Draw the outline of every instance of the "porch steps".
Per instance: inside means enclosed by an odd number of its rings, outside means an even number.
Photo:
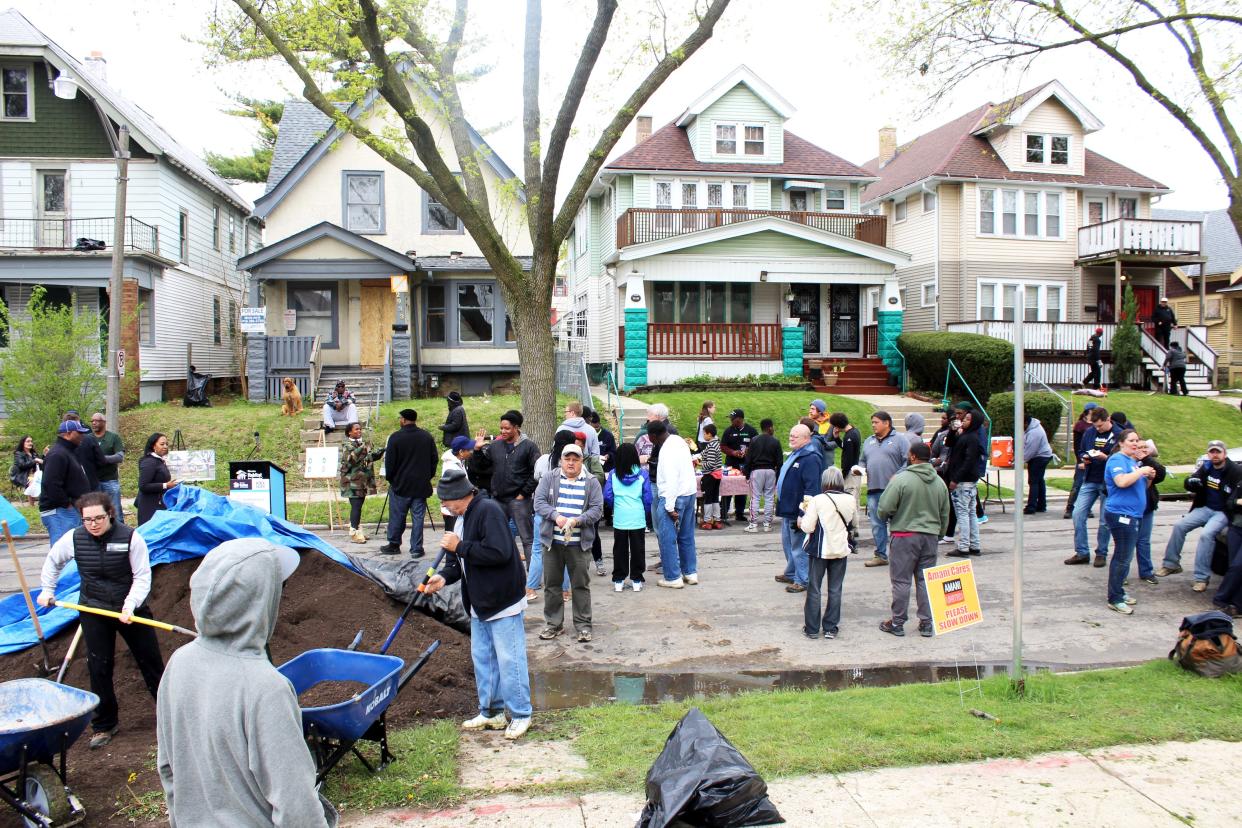
[[[379,394],[382,383],[382,368],[373,369],[354,366],[324,366],[319,379],[319,384],[315,391],[316,404],[321,407],[333,391],[337,382],[344,381],[356,400],[359,409],[372,409]]]
[[[1213,387],[1208,377],[1207,368],[1200,363],[1188,363],[1185,380],[1190,396],[1205,397],[1219,395],[1219,391]],[[1145,371],[1155,382],[1157,386],[1161,386],[1165,381],[1163,368],[1145,354],[1143,361]]]
[[[833,386],[819,381],[813,381],[813,388],[819,392],[849,395],[854,394],[875,394],[879,395],[899,393],[883,361],[877,358],[847,360],[844,370],[837,374],[837,381]],[[831,373],[831,361],[825,360],[825,369]]]

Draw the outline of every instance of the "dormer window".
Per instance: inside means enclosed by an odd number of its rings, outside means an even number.
[[[1026,134],[1026,162],[1032,164],[1049,164],[1059,166],[1067,166],[1069,162],[1069,136],[1048,134]]]
[[[729,123],[716,123],[715,128],[715,155],[720,156],[734,156],[739,154],[739,137],[742,141],[741,154],[763,156],[767,148],[765,147],[766,127],[762,124]]]
[[[736,125],[730,124],[718,124],[716,127],[716,153],[720,155],[735,155],[737,152],[737,144],[736,137],[737,129]]]
[[[765,152],[765,127],[761,125],[746,125],[745,130],[744,152],[748,155],[763,155]]]
[[[2,75],[3,97],[3,110],[0,114],[0,120],[33,120],[33,114],[31,80],[31,69],[29,65],[5,65],[0,68]]]

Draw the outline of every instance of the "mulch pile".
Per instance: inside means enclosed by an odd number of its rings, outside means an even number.
[[[278,665],[307,650],[323,647],[347,648],[358,630],[365,630],[360,651],[376,652],[404,608],[384,595],[380,588],[317,552],[304,552],[298,569],[284,586],[278,623],[270,644],[273,663]],[[130,653],[118,636],[114,684],[120,707],[120,728],[109,747],[89,751],[89,729],[69,752],[68,783],[87,808],[89,825],[131,825],[115,812],[135,795],[160,788],[155,762],[155,707]],[[412,663],[433,640],[440,639],[441,647],[388,708],[388,725],[397,727],[445,718],[468,717],[477,711],[469,637],[413,611],[388,652]],[[154,567],[149,605],[154,619],[194,629],[188,582],[199,563],[198,559]],[[37,647],[0,657],[0,681],[36,676],[35,662],[42,657]],[[64,680],[70,685],[89,690],[84,644],[80,646]],[[156,631],[165,658],[190,639],[178,634]],[[52,657],[63,660],[76,624],[49,641]],[[134,782],[126,782],[131,773],[138,775]]]

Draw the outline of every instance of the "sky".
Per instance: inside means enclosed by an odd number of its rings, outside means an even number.
[[[1191,136],[1108,60],[1087,47],[1049,54],[1024,73],[978,75],[927,112],[926,93],[913,79],[889,75],[871,40],[875,23],[887,0],[853,11],[837,0],[734,0],[709,42],[669,79],[642,110],[659,126],[673,119],[696,97],[744,62],[797,109],[787,128],[808,140],[859,165],[876,155],[878,128],[895,126],[900,144],[988,101],[997,102],[1052,78],[1058,79],[1104,123],[1104,129],[1088,137],[1087,146],[1174,189],[1157,206],[1180,209],[1217,209],[1227,205],[1227,193],[1217,171]],[[279,66],[210,66],[208,50],[199,43],[212,10],[228,0],[65,0],[7,0],[46,34],[78,57],[100,50],[107,61],[108,82],[146,110],[183,144],[196,151],[243,152],[254,142],[253,122],[222,114],[231,94],[279,98],[298,97],[298,87]],[[510,166],[519,171],[522,3],[517,0],[475,0],[469,31],[478,37],[469,60],[493,69],[464,92],[468,116]],[[648,2],[622,0],[611,45],[593,80],[565,166],[576,171],[593,136],[606,122],[616,95],[629,90],[641,69],[638,34],[646,30]],[[544,0],[544,114],[551,115],[595,4],[585,0]],[[1159,83],[1173,78],[1174,60],[1156,64],[1152,79]],[[632,129],[617,147],[617,154],[633,144]],[[258,197],[261,186],[242,188],[244,196]],[[629,58],[628,70],[611,69]]]

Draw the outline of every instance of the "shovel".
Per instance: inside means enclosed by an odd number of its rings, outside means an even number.
[[[175,632],[192,637],[198,637],[198,633],[183,627],[138,616],[132,614],[131,622],[171,632]],[[54,606],[115,619],[120,619],[121,613],[64,601],[55,601]]]
[[[427,583],[436,573],[443,561],[448,551],[442,548],[434,563],[427,570],[422,581],[409,601],[401,615],[388,635],[379,651],[380,654],[386,654],[391,644],[400,630],[418,598],[425,593]]]
[[[77,649],[82,637],[82,628],[80,623],[72,638],[71,642],[55,679],[57,683],[63,683],[64,677]]]
[[[19,559],[7,521],[0,521],[10,554],[12,558],[26,604],[32,620],[35,631],[43,651],[43,660],[41,665],[36,662],[36,668],[40,670],[42,676],[49,676],[54,673],[54,669],[51,665],[50,653],[29,589],[23,569]]]

